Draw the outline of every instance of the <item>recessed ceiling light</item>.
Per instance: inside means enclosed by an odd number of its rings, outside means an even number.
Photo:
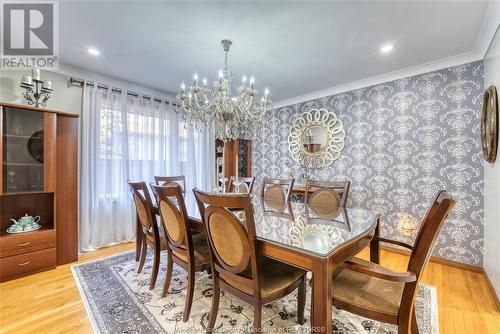
[[[380,52],[383,53],[387,53],[393,50],[394,46],[393,44],[386,44],[384,45],[380,48]]]
[[[96,56],[100,54],[99,50],[98,50],[94,48],[88,48],[87,50],[89,54]]]

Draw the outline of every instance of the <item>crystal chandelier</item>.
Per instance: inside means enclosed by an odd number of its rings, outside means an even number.
[[[177,96],[177,101],[184,113],[184,117],[185,121],[199,129],[203,126],[214,127],[215,133],[215,137],[222,140],[235,139],[240,137],[245,129],[261,120],[263,116],[271,107],[272,103],[269,99],[269,90],[266,88],[261,98],[258,98],[258,92],[254,87],[254,80],[253,75],[250,79],[248,85],[246,76],[243,76],[241,86],[237,88],[235,96],[232,96],[232,75],[227,66],[228,53],[232,42],[226,39],[221,42],[225,53],[224,70],[219,71],[218,79],[213,82],[212,88],[208,88],[207,83],[207,79],[204,77],[200,86],[198,74],[194,74],[194,84],[186,88],[183,82],[181,86],[181,91]]]

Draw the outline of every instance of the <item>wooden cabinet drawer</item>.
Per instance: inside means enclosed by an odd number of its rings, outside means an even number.
[[[56,247],[56,231],[52,228],[47,230],[42,230],[20,234],[6,235],[0,238],[0,258],[3,258],[11,256]]]
[[[47,249],[23,254],[0,259],[0,282],[31,274],[56,267],[56,248]]]

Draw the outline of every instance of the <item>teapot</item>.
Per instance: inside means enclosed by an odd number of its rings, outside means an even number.
[[[24,215],[24,216],[20,218],[16,221],[15,219],[10,219],[13,223],[12,227],[11,225],[12,230],[17,231],[15,232],[34,230],[39,228],[41,226],[37,223],[40,221],[40,216],[36,216],[34,217],[27,214]]]

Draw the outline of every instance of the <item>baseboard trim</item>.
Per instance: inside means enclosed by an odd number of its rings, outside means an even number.
[[[498,296],[497,295],[493,285],[486,271],[483,271],[484,276],[486,280],[488,286],[495,301],[496,305],[497,311],[500,312],[500,301]]]
[[[484,270],[482,266],[475,265],[462,263],[455,261],[436,256],[431,256],[430,261],[436,263],[453,267],[461,269],[484,274]],[[409,255],[410,251],[385,245],[380,245],[380,249],[405,255]]]

